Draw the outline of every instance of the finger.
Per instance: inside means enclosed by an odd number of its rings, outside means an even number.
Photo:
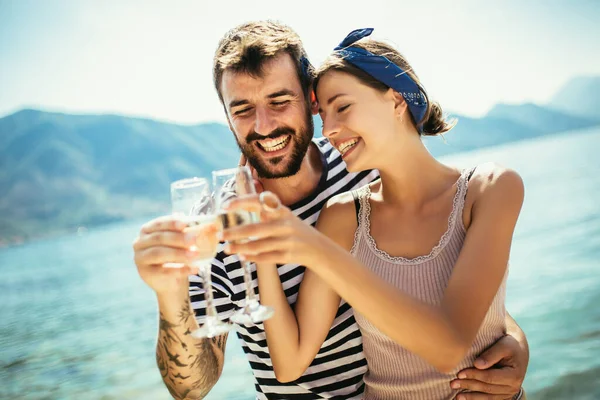
[[[478,392],[474,392],[470,393],[463,393],[459,394],[456,398],[458,400],[501,400],[510,399],[510,396],[505,395],[501,394],[489,394]]]
[[[259,200],[266,212],[277,212],[282,206],[280,199],[273,193],[269,191],[264,191],[259,196]]]
[[[251,195],[235,198],[224,204],[223,209],[228,212],[231,212],[241,210],[253,213],[259,214],[261,221],[267,221],[281,219],[287,217],[290,211],[287,207],[283,206],[276,195],[272,194],[264,195],[271,192],[263,192],[259,195]]]
[[[135,253],[134,260],[137,266],[152,265],[161,265],[167,263],[177,263],[190,264],[194,259],[198,257],[198,253],[194,251],[160,246],[162,247],[153,247],[142,250]]]
[[[453,380],[451,383],[451,387],[454,389],[464,389],[468,390],[472,392],[478,392],[490,394],[497,394],[502,395],[510,397],[513,393],[514,389],[508,386],[502,385],[494,385],[483,382],[476,380],[464,379],[466,380]]]
[[[476,368],[485,369],[490,367],[498,363],[504,359],[512,357],[515,351],[514,345],[518,346],[518,342],[513,338],[511,336],[505,335],[489,348],[485,351],[475,360],[474,365]]]
[[[143,233],[150,233],[158,231],[182,231],[188,225],[181,220],[173,216],[170,215],[166,216],[162,216],[150,221],[143,225],[140,232]]]
[[[256,193],[260,194],[261,193],[264,191],[264,187],[262,183],[260,181],[258,177],[258,173],[254,170],[253,171],[253,181]]]
[[[259,195],[246,195],[231,199],[224,204],[222,208],[226,211],[230,211],[243,210],[251,212],[260,212],[262,208],[262,204],[260,202]]]
[[[238,241],[244,241],[251,237],[254,240],[272,237],[279,237],[291,234],[291,230],[289,227],[288,220],[275,220],[264,222],[234,227],[223,230],[221,238],[222,240],[231,242]]]
[[[517,380],[515,376],[516,372],[513,368],[494,368],[486,370],[480,370],[476,368],[470,368],[459,372],[458,376],[461,380],[466,379],[476,380],[490,384],[512,386]]]
[[[264,187],[262,183],[259,178],[258,172],[256,170],[251,164],[250,162],[246,162],[246,164],[245,164],[249,169],[250,170],[254,185],[256,193],[260,194],[264,191]]]
[[[153,247],[159,247],[163,246],[168,247],[181,248],[186,249],[195,244],[197,239],[197,234],[190,232],[189,233],[168,231],[156,231],[148,234],[141,234],[134,243],[134,250],[137,251]]]
[[[246,258],[248,258],[253,255],[275,251],[282,251],[287,247],[288,243],[287,239],[275,238],[267,238],[269,239],[254,240],[243,243],[237,243],[229,242],[225,248],[225,252],[229,254],[237,254]]]
[[[199,269],[200,268],[187,265],[183,267],[181,273],[180,271],[180,275],[186,275],[184,276],[194,275],[198,275],[199,273]]]
[[[157,265],[153,266],[162,270],[163,274],[170,275],[196,275],[199,271],[198,267],[194,267],[188,264],[176,263],[168,263],[170,264]]]
[[[239,166],[246,166],[247,164],[247,160],[244,154],[242,153],[239,160],[238,165]]]

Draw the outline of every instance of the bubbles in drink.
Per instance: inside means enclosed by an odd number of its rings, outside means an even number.
[[[196,235],[196,243],[190,247],[190,250],[198,252],[198,257],[193,261],[194,266],[199,266],[209,264],[216,254],[218,242],[217,236],[218,228],[215,217],[214,215],[205,215],[201,216],[189,216],[184,219],[188,226],[184,230],[185,233],[192,233]]]

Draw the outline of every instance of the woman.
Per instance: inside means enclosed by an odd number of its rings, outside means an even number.
[[[365,399],[453,399],[461,389],[451,389],[449,384],[459,370],[472,365],[476,356],[504,334],[504,303],[507,268],[513,232],[523,202],[523,183],[517,172],[492,164],[461,170],[440,163],[426,150],[419,136],[442,134],[453,127],[444,119],[439,105],[431,103],[411,67],[396,50],[381,42],[361,39],[369,35],[373,29],[352,31],[318,71],[314,85],[323,121],[323,133],[342,154],[348,171],[378,169],[382,178],[358,191],[331,198],[320,214],[316,230],[299,220],[272,195],[234,200],[229,207],[261,211],[263,223],[225,230],[222,239],[230,241],[227,251],[260,265],[257,269],[261,303],[275,307],[275,316],[264,323],[270,354],[278,381],[290,381],[299,378],[315,357],[326,337],[342,298],[352,306],[363,337],[363,346],[369,369],[365,377]],[[274,263],[299,263],[307,267],[294,311],[289,307]],[[250,242],[239,242],[248,237],[257,238]]]

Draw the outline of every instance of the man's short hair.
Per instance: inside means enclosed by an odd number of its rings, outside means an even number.
[[[308,100],[308,94],[312,87],[314,68],[307,61],[307,55],[300,38],[296,32],[286,25],[275,21],[265,20],[244,23],[228,31],[220,41],[214,57],[213,70],[213,80],[221,103],[223,103],[221,88],[223,73],[227,70],[249,74],[256,77],[260,77],[264,63],[284,53],[290,55],[296,67],[297,74],[305,96]],[[303,57],[306,62],[303,67]]]

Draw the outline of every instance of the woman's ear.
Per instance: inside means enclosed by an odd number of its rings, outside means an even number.
[[[390,88],[389,90],[391,90],[394,101],[395,109],[395,113],[396,115],[401,117],[407,110],[407,104],[402,95],[398,92]]]

